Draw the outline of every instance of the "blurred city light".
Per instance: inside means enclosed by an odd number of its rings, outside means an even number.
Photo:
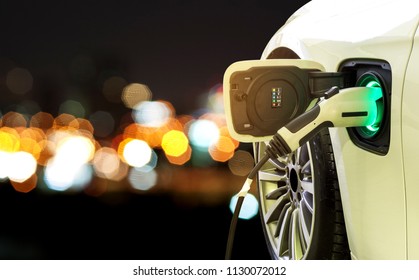
[[[60,191],[65,191],[73,187],[79,189],[84,186],[88,184],[91,179],[91,172],[87,171],[88,166],[86,164],[76,165],[68,165],[64,162],[55,158],[50,160],[45,168],[44,176],[44,180],[48,187],[53,190]]]
[[[122,93],[124,89],[124,88],[127,84],[126,80],[124,78],[116,76],[112,76],[105,81],[103,85],[103,94],[108,101],[114,103],[120,103],[122,100]]]
[[[54,118],[51,114],[44,112],[39,112],[37,113],[31,117],[30,122],[30,126],[32,127],[39,128],[45,130],[46,130],[52,127],[53,126]]]
[[[172,130],[164,134],[161,145],[166,155],[173,157],[178,157],[185,153],[188,149],[189,145],[189,142],[186,136],[183,131],[173,130]]]
[[[21,114],[16,112],[12,112],[12,111],[3,115],[2,120],[2,126],[13,128],[16,127],[25,127],[27,126],[27,122],[26,118]]]
[[[128,179],[132,187],[137,190],[146,191],[150,189],[157,184],[157,174],[155,170],[151,170],[150,172],[145,172],[141,171],[136,168],[132,168],[129,174]]]
[[[7,179],[8,177],[8,169],[10,153],[9,152],[5,152],[1,150],[0,151],[0,180],[3,181]],[[1,139],[0,142],[1,143],[2,143]]]
[[[11,92],[12,92],[19,95],[23,95],[30,91],[32,88],[33,82],[33,78],[31,74],[28,70],[21,68],[14,68],[7,74],[6,81],[7,86]]]
[[[110,135],[113,132],[115,124],[115,120],[109,112],[101,111],[96,111],[96,112],[90,115],[89,120],[95,129],[94,130],[94,135],[98,137],[106,137]]]
[[[111,179],[117,175],[120,167],[120,160],[117,153],[113,148],[103,147],[96,152],[93,161],[93,166],[97,176],[102,178]]]
[[[121,96],[123,102],[127,108],[134,109],[135,106],[141,102],[150,101],[152,96],[151,90],[149,89],[147,85],[135,83],[132,83],[124,87],[122,94],[122,98]]]
[[[35,174],[34,173],[31,177],[26,180],[22,182],[11,181],[11,184],[16,191],[24,193],[27,193],[31,191],[36,188],[38,179],[38,176]]]
[[[166,154],[166,157],[169,162],[176,165],[182,165],[189,161],[191,159],[192,151],[191,147],[188,144],[186,152],[184,153],[179,156],[173,156]]]
[[[219,135],[219,130],[217,126],[213,121],[207,120],[195,120],[190,126],[188,135],[192,145],[202,148],[207,148],[218,141]]]
[[[141,125],[148,127],[160,127],[164,125],[169,119],[172,115],[170,108],[166,103],[158,101],[145,101],[137,104],[134,108],[133,113],[133,117],[136,122]]]
[[[95,148],[91,140],[83,136],[71,136],[65,138],[58,143],[55,156],[54,155],[55,160],[64,162],[70,166],[79,166],[84,164],[90,161],[94,157]]]
[[[145,141],[141,140],[128,138],[121,142],[118,149],[118,153],[127,164],[133,167],[142,167],[148,163],[149,163],[152,155],[152,151],[148,144]]]
[[[257,200],[255,196],[249,193],[248,193],[245,198],[242,205],[239,216],[240,219],[244,219],[248,220],[254,217],[258,214],[259,205]],[[238,200],[237,195],[236,195],[231,198],[230,203],[230,209],[233,214]]]
[[[246,176],[249,174],[252,169],[254,165],[254,159],[251,153],[247,152],[248,151],[237,150],[234,154],[234,155],[228,162],[228,166],[230,170],[234,175],[241,176]]]
[[[158,157],[155,151],[151,149],[151,155],[150,159],[148,163],[140,167],[133,167],[136,168],[138,170],[146,173],[151,171],[155,168],[156,168],[158,161]]]
[[[0,181],[9,180],[17,192],[28,192],[36,188],[38,180],[42,180],[49,189],[58,191],[75,190],[83,190],[91,195],[96,196],[116,187],[109,187],[109,181],[120,182],[126,177],[133,189],[145,191],[156,185],[158,175],[169,167],[155,169],[159,163],[158,149],[163,151],[169,165],[184,165],[189,162],[188,166],[201,168],[227,162],[233,175],[244,174],[253,163],[253,158],[242,151],[235,151],[240,144],[230,136],[223,113],[221,86],[217,85],[206,96],[206,105],[193,115],[176,115],[175,109],[171,103],[165,100],[151,101],[151,91],[145,84],[127,84],[124,78],[117,76],[112,76],[103,81],[102,92],[108,101],[118,103],[122,99],[124,105],[133,111],[118,117],[110,111],[97,110],[85,118],[86,112],[91,110],[79,101],[81,97],[66,100],[59,106],[58,117],[40,110],[38,105],[28,103],[32,109],[23,109],[18,112],[8,111],[0,118]],[[94,72],[94,68],[83,70],[81,66],[91,64],[91,58],[84,56],[75,57],[71,70],[77,79],[83,79]],[[43,172],[37,174],[37,165],[43,166]],[[97,188],[90,184],[100,184]]]
[[[233,157],[235,148],[233,141],[228,137],[224,136],[220,136],[217,141],[216,143],[212,144],[209,148],[209,152],[211,156],[215,161],[224,162],[228,161],[229,159]]]
[[[73,100],[67,100],[60,105],[59,110],[59,114],[65,114],[63,113],[69,114],[75,117],[84,118],[85,116],[85,110],[83,106],[80,102]]]

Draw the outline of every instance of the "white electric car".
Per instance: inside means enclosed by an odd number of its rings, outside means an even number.
[[[372,125],[361,127],[337,128],[326,128],[301,146],[298,150],[285,156],[269,160],[258,173],[257,180],[263,226],[271,257],[280,259],[419,259],[419,124],[419,1],[315,0],[300,8],[271,39],[263,53],[261,60],[283,61],[305,60],[320,71],[342,73],[349,77],[343,87],[373,87],[381,90],[382,96],[378,109],[379,119]],[[266,139],[255,133],[249,142],[253,142],[256,161],[262,157],[267,146]],[[282,89],[272,88],[272,98],[277,98]],[[245,124],[245,129],[251,128],[253,124]],[[272,108],[282,104],[272,103]],[[254,102],[261,102],[256,98]]]

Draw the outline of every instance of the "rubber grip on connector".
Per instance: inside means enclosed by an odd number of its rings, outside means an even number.
[[[323,129],[325,128],[332,127],[334,126],[332,122],[330,121],[325,121],[316,127],[311,131],[299,140],[299,145],[302,146],[307,142],[312,139],[315,135]]]
[[[319,116],[320,112],[320,107],[321,106],[317,105],[316,106],[307,112],[301,115],[293,120],[285,126],[289,131],[295,134],[299,131],[304,127],[311,123]]]
[[[286,142],[282,137],[282,136],[277,133],[273,136],[273,138],[269,143],[266,148],[265,153],[272,159],[274,159],[278,157],[282,157],[292,152],[292,150]]]

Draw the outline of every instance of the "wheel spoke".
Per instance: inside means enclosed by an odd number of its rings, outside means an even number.
[[[287,178],[285,174],[285,172],[278,172],[277,170],[269,169],[267,170],[265,170],[259,171],[258,176],[259,174],[259,179],[263,181],[273,181],[271,182],[285,181]],[[281,174],[282,173],[284,174]]]
[[[312,215],[313,213],[313,198],[312,194],[308,193],[309,192],[304,191],[302,195],[303,199],[302,200],[302,207],[305,207]]]
[[[278,256],[283,256],[286,254],[289,249],[289,235],[290,229],[289,231],[290,226],[290,222],[292,214],[292,207],[288,207],[284,216],[284,218],[281,224],[279,224],[280,228],[279,236],[278,249]]]
[[[314,185],[312,181],[311,180],[307,180],[305,179],[301,181],[301,186],[303,190],[308,192],[312,194],[314,194]]]
[[[287,202],[281,212],[279,219],[278,218],[277,226],[275,230],[274,237],[279,237],[282,227],[283,221],[285,220],[287,212],[291,205],[291,202]]]
[[[305,144],[298,150],[300,151],[298,160],[300,165],[309,161],[308,145],[306,144]]]
[[[302,148],[298,149],[297,150],[295,153],[295,156],[296,160],[295,164],[298,165],[301,163],[301,157],[300,159],[301,153]]]
[[[286,160],[282,158],[279,158],[274,160],[270,159],[267,161],[273,166],[279,170],[285,170],[286,164]]]
[[[266,214],[265,217],[265,223],[267,224],[272,222],[277,221],[283,208],[288,201],[288,193],[285,194],[275,201],[275,202],[270,208]]]
[[[306,246],[303,248],[305,252],[306,250],[308,242],[309,243],[311,227],[312,217],[312,215],[306,213],[308,212],[302,208],[304,207],[300,207],[299,214],[300,228],[301,238],[303,242],[301,243]]]
[[[289,239],[290,258],[296,260],[300,259],[304,256],[303,255],[300,237],[299,228],[298,209],[294,209],[291,216]]]
[[[305,175],[311,175],[311,166],[310,161],[308,161],[302,166],[301,171],[301,173]]]
[[[270,199],[274,200],[279,198],[279,197],[283,195],[288,191],[288,187],[286,186],[282,186],[284,187],[280,187],[272,191],[265,195],[266,199]]]

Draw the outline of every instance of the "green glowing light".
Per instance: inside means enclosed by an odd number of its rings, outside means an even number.
[[[360,127],[358,130],[363,137],[367,138],[371,138],[376,135],[379,131],[381,126],[382,118],[383,120],[384,108],[384,101],[382,87],[379,80],[376,76],[371,74],[367,74],[358,82],[358,86],[372,87],[376,88],[380,88],[380,95],[376,102],[377,110],[377,114],[375,120],[371,125],[364,127]]]

